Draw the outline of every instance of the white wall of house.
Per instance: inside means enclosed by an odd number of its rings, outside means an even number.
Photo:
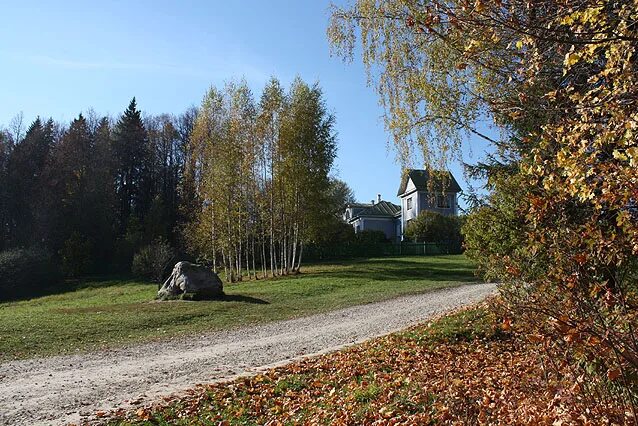
[[[405,193],[408,193],[412,191],[416,190],[416,187],[411,178],[409,178],[407,183]]]
[[[404,233],[409,221],[415,219],[418,215],[420,211],[418,199],[418,192],[414,192],[410,195],[402,197],[401,204],[402,208],[401,227],[402,225],[401,236]]]

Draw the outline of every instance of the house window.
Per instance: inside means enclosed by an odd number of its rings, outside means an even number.
[[[450,199],[449,195],[437,195],[437,208],[448,209],[451,207]]]
[[[407,210],[413,209],[412,208],[412,198],[408,198],[407,201],[407,207],[406,205]]]

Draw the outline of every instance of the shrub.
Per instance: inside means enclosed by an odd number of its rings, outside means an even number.
[[[164,238],[159,238],[152,243],[144,247],[137,252],[133,259],[132,272],[139,276],[150,279],[159,284],[168,274],[168,269],[171,267],[176,255],[170,244]]]
[[[461,233],[462,218],[455,216],[445,216],[435,212],[427,211],[422,211],[418,217],[411,221],[406,228],[405,232],[405,236],[417,242],[440,243],[448,244],[451,253],[461,253],[462,249],[463,239]]]
[[[8,300],[27,297],[31,297],[39,295],[50,288],[60,283],[62,276],[60,270],[50,254],[42,249],[33,248],[29,249],[17,249],[0,252],[0,300]]]
[[[352,243],[356,237],[353,226],[336,218],[331,218],[327,225],[325,230],[317,240],[316,243],[323,246],[327,246],[335,244],[343,244]]]

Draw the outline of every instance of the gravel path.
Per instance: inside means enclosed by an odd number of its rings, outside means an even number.
[[[330,351],[377,336],[389,333],[427,319],[439,313],[479,301],[496,290],[494,284],[476,284],[394,299],[301,318],[230,330],[207,335],[178,338],[167,341],[125,347],[116,350],[69,356],[61,356],[9,362],[0,364],[0,425],[53,425],[77,422],[96,411],[148,402],[160,396],[182,391],[199,383],[211,382],[250,373],[304,356]]]

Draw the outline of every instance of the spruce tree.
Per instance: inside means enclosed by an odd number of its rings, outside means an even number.
[[[50,152],[54,142],[54,124],[51,119],[44,123],[39,117],[30,126],[23,139],[17,142],[9,157],[7,167],[9,226],[9,238],[13,246],[26,246],[47,241],[49,228],[45,225],[49,212],[46,205],[48,185],[45,179],[45,168],[50,158]]]
[[[118,200],[119,224],[121,230],[125,229],[130,216],[141,218],[149,206],[153,196],[146,191],[149,182],[147,164],[149,155],[148,148],[148,136],[139,111],[136,104],[137,99],[133,98],[128,107],[117,123],[114,130],[113,149],[115,164],[116,191]]]
[[[93,262],[92,250],[99,237],[93,234],[93,224],[96,216],[95,203],[96,194],[88,188],[95,169],[90,162],[93,149],[93,139],[86,120],[81,113],[69,126],[54,149],[52,155],[51,167],[48,166],[46,179],[50,186],[51,214],[51,249],[60,254],[63,268],[66,273],[74,276],[88,271]]]

